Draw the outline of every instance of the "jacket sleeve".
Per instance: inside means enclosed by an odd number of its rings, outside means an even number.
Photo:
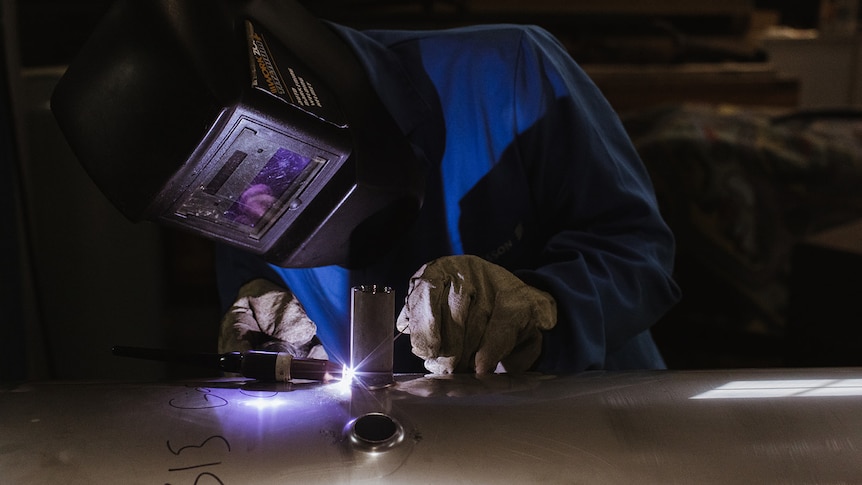
[[[525,29],[516,81],[519,155],[530,182],[530,191],[539,216],[544,245],[533,269],[515,271],[522,280],[553,295],[558,303],[558,325],[545,334],[539,370],[556,371],[624,367],[653,367],[664,366],[647,330],[679,299],[679,290],[672,278],[674,237],[660,215],[650,178],[614,111],[594,84],[555,39],[540,28]],[[616,352],[636,353],[614,363]]]

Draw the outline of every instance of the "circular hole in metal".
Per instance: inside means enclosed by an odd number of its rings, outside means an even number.
[[[353,432],[355,437],[371,445],[378,445],[383,444],[397,437],[399,430],[398,424],[390,417],[384,414],[377,413],[373,413],[358,417],[354,423]]]

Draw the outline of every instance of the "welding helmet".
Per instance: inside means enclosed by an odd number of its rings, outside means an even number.
[[[287,268],[337,264],[349,267],[362,266],[372,259],[411,222],[422,204],[425,169],[378,96],[352,50],[331,28],[294,2],[282,0],[122,0],[113,5],[55,87],[51,102],[53,113],[72,150],[99,189],[128,219],[164,222],[263,256],[267,261]]]

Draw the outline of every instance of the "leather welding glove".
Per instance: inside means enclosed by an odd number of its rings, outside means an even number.
[[[270,350],[290,353],[293,357],[327,359],[326,353],[316,336],[316,326],[307,315],[302,305],[291,291],[264,279],[255,279],[243,285],[240,289],[236,300],[221,320],[218,347],[220,353],[251,350]]]
[[[542,331],[550,329],[556,324],[556,303],[551,295],[526,284],[506,269],[475,256],[461,255],[443,257],[423,265],[410,280],[405,304],[397,319],[397,329],[410,335],[413,353],[425,361],[425,367],[433,374],[444,374],[460,372],[493,373],[500,362],[508,373],[525,372],[535,363],[541,353]]]

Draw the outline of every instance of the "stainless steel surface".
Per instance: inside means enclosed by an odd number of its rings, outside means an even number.
[[[354,374],[355,384],[371,389],[375,389],[388,386],[393,383],[393,364],[395,316],[394,291],[389,287],[370,285],[364,285],[351,288],[351,333],[350,366]]]
[[[259,385],[249,381],[224,380],[190,383],[31,383],[0,391],[0,482],[5,483],[329,483],[415,483],[762,484],[862,484],[862,369],[808,369],[682,372],[590,373],[574,376],[470,376],[431,377],[397,374],[395,385],[375,391],[335,384]]]

